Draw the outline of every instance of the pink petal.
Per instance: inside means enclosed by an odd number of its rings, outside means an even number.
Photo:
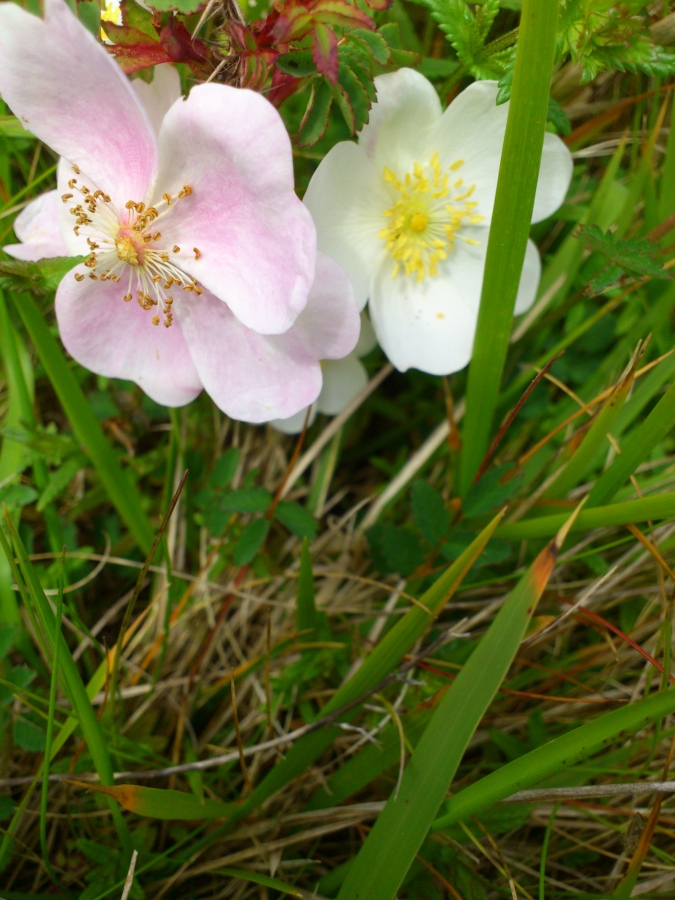
[[[72,164],[76,165],[121,207],[130,199],[144,200],[156,169],[155,139],[146,113],[122,70],[70,11],[63,0],[44,0],[45,20],[27,13],[14,3],[0,3],[0,95],[29,130]]]
[[[29,261],[36,261],[43,258],[69,255],[61,234],[58,219],[58,207],[59,201],[57,191],[50,191],[41,195],[29,203],[17,217],[14,223],[14,230],[21,243],[3,247],[4,251],[13,258]]]
[[[316,276],[306,307],[298,317],[292,329],[293,334],[298,337],[305,349],[318,360],[343,358],[353,350],[359,338],[360,320],[350,279],[342,268],[334,260],[320,252],[317,256]]]
[[[172,64],[164,64],[153,67],[153,80],[149,83],[137,77],[130,83],[140,99],[148,115],[154,131],[158,135],[164,117],[173,103],[181,97],[181,89],[180,78],[177,70]]]
[[[218,407],[233,418],[249,422],[258,423],[291,416],[314,401],[320,392],[322,381],[320,364],[307,351],[292,331],[277,336],[263,336],[243,326],[222,301],[206,292],[200,297],[184,294],[175,305],[176,315],[203,385]]]
[[[160,134],[160,169],[156,196],[166,192],[174,196],[186,184],[192,188],[192,194],[179,202],[173,214],[161,222],[162,235],[168,246],[177,245],[184,251],[174,258],[178,265],[229,306],[241,323],[265,335],[286,331],[304,307],[314,278],[316,237],[310,214],[294,194],[290,138],[276,109],[258,93],[215,84],[205,84],[193,88],[187,100],[175,102],[165,117]],[[193,247],[199,248],[200,258],[196,261]]]
[[[56,313],[61,338],[65,347],[77,362],[99,375],[128,379],[137,383],[154,401],[167,406],[180,406],[190,402],[201,392],[202,385],[177,322],[169,328],[152,325],[152,312],[142,310],[135,300],[125,304],[120,285],[109,282],[91,281],[87,276],[83,282],[76,282],[73,273],[68,273],[60,283],[56,296]],[[88,269],[80,265],[75,271],[88,275]]]

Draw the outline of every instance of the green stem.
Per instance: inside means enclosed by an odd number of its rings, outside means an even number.
[[[472,361],[469,368],[463,441],[458,480],[460,494],[465,497],[487,448],[507,353],[515,303],[527,245],[543,145],[549,98],[549,89],[554,61],[558,0],[524,0],[514,72],[514,78],[486,258],[486,265]]]

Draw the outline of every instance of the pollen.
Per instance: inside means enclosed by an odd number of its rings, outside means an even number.
[[[191,185],[184,185],[175,197],[166,192],[154,205],[132,199],[126,202],[121,210],[114,205],[109,195],[99,188],[94,190],[72,178],[68,183],[70,190],[79,194],[81,199],[73,199],[76,193],[62,194],[63,203],[73,203],[68,210],[75,220],[73,231],[79,238],[85,238],[90,252],[83,264],[89,271],[89,279],[122,284],[121,297],[126,304],[135,299],[140,308],[150,313],[152,325],[170,327],[174,320],[174,296],[167,291],[177,289],[199,296],[203,294],[203,288],[170,260],[170,252],[180,253],[179,245],[162,246],[162,233],[153,225],[167,214],[175,218],[181,214],[182,203],[194,193]],[[74,277],[79,283],[85,279],[85,273],[77,272]],[[194,247],[195,258],[199,259],[199,251]],[[73,171],[79,175],[79,170],[73,166]]]
[[[441,166],[438,153],[434,153],[427,163],[415,162],[411,171],[400,177],[386,166],[382,173],[392,198],[392,204],[383,214],[387,224],[379,231],[379,237],[385,241],[387,251],[395,262],[393,277],[401,273],[419,282],[437,275],[439,263],[448,258],[458,238],[473,245],[478,242],[461,232],[464,226],[478,224],[484,218],[476,213],[477,203],[469,200],[475,189],[475,185],[465,185],[462,178],[450,181],[451,175],[461,168],[464,160],[457,160],[445,168]]]

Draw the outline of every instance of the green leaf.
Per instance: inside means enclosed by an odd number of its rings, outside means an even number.
[[[225,487],[230,483],[236,472],[239,463],[240,451],[236,446],[228,450],[219,457],[214,466],[208,480],[209,485],[214,488]]]
[[[49,480],[37,503],[37,510],[40,512],[60,495],[70,483],[76,475],[86,464],[86,459],[82,456],[77,455],[71,458],[58,469],[50,474]]]
[[[10,818],[13,814],[16,807],[16,803],[11,797],[4,795],[0,795],[0,821],[4,821]]]
[[[340,61],[338,72],[339,84],[344,90],[354,117],[354,131],[359,131],[367,121],[371,104],[370,98],[367,91],[353,70],[347,64]]]
[[[443,500],[439,493],[426,482],[418,479],[412,486],[412,510],[417,525],[423,537],[430,543],[435,546],[450,533],[450,520]]]
[[[250,522],[242,533],[238,541],[234,552],[233,559],[235,565],[240,566],[247,564],[253,560],[262,546],[269,531],[270,523],[267,519],[261,518]]]
[[[132,784],[120,784],[113,786],[94,785],[73,779],[70,783],[84,789],[103,794],[113,799],[124,808],[138,815],[160,820],[175,820],[179,819],[193,821],[227,817],[232,812],[234,805],[220,801],[207,799],[203,803],[194,794],[178,791],[153,788]]]
[[[374,525],[365,532],[376,564],[383,573],[398,572],[405,576],[409,575],[424,562],[424,553],[417,537],[405,529],[395,526],[389,522],[382,522]]]
[[[152,0],[151,8],[159,12],[164,12],[175,11],[187,15],[197,12],[203,5],[203,0]]]
[[[376,61],[382,65],[385,65],[390,61],[391,53],[388,43],[382,35],[376,31],[372,31],[364,29],[355,29],[348,32],[346,36],[349,41],[356,42],[362,46],[366,47]]]
[[[84,257],[55,257],[34,262],[30,262],[19,260],[0,260],[0,285],[20,286],[40,295],[53,295],[64,276],[73,268],[84,260]]]
[[[263,488],[257,487],[249,487],[247,488],[239,488],[225,495],[220,502],[220,508],[224,511],[228,512],[249,513],[256,513],[265,512],[272,501],[272,496],[268,491]]]
[[[301,641],[306,642],[314,639],[314,632],[318,623],[317,609],[316,608],[312,562],[307,538],[303,542],[300,562],[296,608],[296,625],[298,632],[309,632],[301,637]]]
[[[277,505],[275,512],[275,517],[285,525],[288,529],[299,537],[312,540],[316,535],[318,530],[318,524],[314,517],[303,507],[295,503],[283,501]]]
[[[293,50],[287,53],[282,54],[276,59],[275,64],[282,72],[298,77],[304,77],[316,74],[317,67],[310,50]]]
[[[521,483],[521,478],[518,473],[514,477],[508,478],[509,473],[513,471],[513,466],[506,464],[491,468],[484,473],[477,483],[472,484],[463,503],[462,508],[464,515],[468,518],[484,514],[504,504],[518,489]]]
[[[664,269],[659,259],[661,248],[647,240],[634,238],[625,240],[617,239],[610,231],[604,231],[595,225],[580,225],[577,231],[577,236],[585,246],[604,255],[615,265],[629,272],[662,280],[672,280],[672,273]]]
[[[22,689],[30,685],[35,678],[37,673],[32,669],[26,666],[16,666],[4,671],[2,677],[2,683],[0,683],[0,706],[9,703],[13,698],[14,694],[20,694]]]
[[[9,484],[0,490],[0,503],[5,503],[8,507],[15,506],[24,506],[35,502],[38,496],[37,492],[31,487],[27,485],[17,484]]]
[[[557,101],[550,96],[547,115],[547,122],[551,124],[559,135],[568,136],[571,132],[571,124],[569,119],[564,110]]]
[[[46,734],[45,730],[25,717],[22,716],[14,720],[13,729],[13,738],[16,744],[23,749],[33,752],[43,752],[45,748]]]
[[[19,624],[14,624],[0,623],[0,661],[4,659],[10,651],[16,640],[23,630]]]
[[[324,78],[316,78],[312,81],[310,96],[301,124],[295,139],[298,146],[303,147],[312,146],[318,142],[324,134],[328,123],[330,109],[333,101],[333,93],[330,85]]]

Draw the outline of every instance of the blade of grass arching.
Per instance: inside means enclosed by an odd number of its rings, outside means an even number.
[[[669,688],[660,693],[621,707],[573,730],[515,759],[459,792],[447,801],[444,814],[433,822],[431,831],[440,831],[481,812],[517,792],[529,788],[558,773],[562,769],[586,759],[620,736],[635,733],[675,711],[675,688]]]
[[[201,801],[195,794],[172,790],[153,788],[132,784],[120,784],[113,786],[94,785],[68,778],[69,784],[110,797],[126,809],[138,815],[159,820],[183,820],[190,821],[228,817],[235,808],[235,804],[209,799]]]
[[[44,756],[42,770],[42,784],[40,808],[40,839],[42,858],[49,874],[56,885],[58,881],[52,868],[47,847],[47,807],[49,783],[49,764],[51,756],[52,741],[53,735],[59,660],[61,645],[60,637],[61,633],[63,611],[64,565],[64,557],[62,556],[55,616],[55,629],[51,643],[53,648],[51,681],[50,685],[48,715],[46,730]]]
[[[603,527],[632,524],[648,521],[675,518],[675,491],[644,498],[588,509],[589,500],[585,509],[581,512],[571,528],[573,532]],[[512,541],[541,538],[549,538],[564,524],[567,514],[563,513],[510,523],[506,523],[497,529],[496,536]]]
[[[77,717],[94,766],[103,785],[113,785],[113,767],[105,738],[78,671],[62,635],[56,632],[56,619],[10,516],[6,515],[5,519],[12,541],[13,553],[0,527],[0,543],[11,565],[15,578],[23,580],[27,595],[40,622],[45,639],[50,645],[46,648],[53,659],[55,646],[51,644],[50,637],[56,635],[60,645],[60,680]],[[131,850],[131,836],[117,805],[110,801],[111,813],[120,839],[125,849]],[[14,562],[14,553],[18,561],[18,569]]]
[[[598,453],[604,447],[608,447],[608,435],[625,403],[633,383],[637,364],[640,358],[639,351],[626,374],[598,412],[591,426],[564,469],[544,495],[544,499],[556,499],[565,497],[568,491],[580,484],[594,463]]]
[[[399,787],[389,799],[351,867],[338,896],[338,900],[356,900],[363,897],[372,900],[393,900],[429,829],[445,797],[470,740],[508,671],[524,636],[531,617],[553,571],[558,552],[567,531],[566,527],[538,556],[517,584],[439,704],[405,768]]]
[[[621,453],[616,456],[612,464],[602,473],[589,495],[588,505],[594,507],[608,502],[624,484],[642,462],[649,457],[654,448],[660,444],[675,424],[675,380],[644,421],[639,424],[621,446]]]
[[[528,240],[543,145],[555,48],[558,0],[524,0],[522,10],[511,97],[488,244],[480,307],[471,363],[469,367],[458,484],[460,496],[465,496],[487,449],[512,327],[513,312]]]
[[[129,531],[142,551],[147,554],[152,546],[154,534],[151,524],[141,504],[137,491],[120,465],[106,438],[92,409],[69,367],[61,350],[51,333],[32,297],[27,294],[13,295],[12,299],[68,418],[78,441],[82,444],[98,475],[109,497]]]
[[[322,710],[322,718],[367,695],[392,673],[426,631],[461,584],[464,578],[484,549],[502,517],[500,512],[472,543],[423,595],[415,606],[408,611],[386,634],[351,678],[340,687]],[[309,733],[295,742],[283,760],[271,770],[230,820],[230,825],[250,812],[305,771],[313,762],[334,741],[336,730],[328,726]],[[343,719],[347,722],[353,713],[346,712]]]

